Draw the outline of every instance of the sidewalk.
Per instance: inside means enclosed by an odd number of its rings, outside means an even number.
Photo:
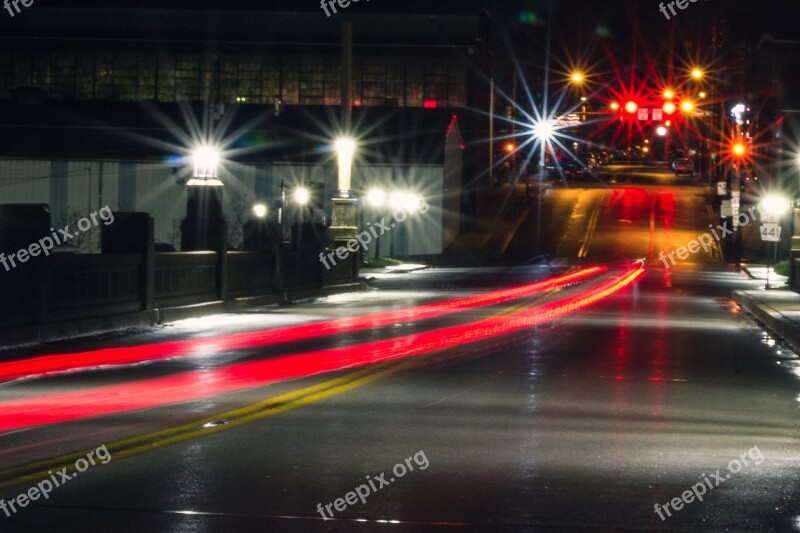
[[[737,290],[733,292],[732,297],[736,303],[774,334],[781,339],[795,352],[800,352],[800,293],[784,289]],[[752,278],[766,281],[766,267],[758,265],[752,265],[743,270]],[[770,286],[786,287],[787,277],[770,273]]]

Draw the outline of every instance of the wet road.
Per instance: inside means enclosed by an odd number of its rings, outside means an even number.
[[[549,265],[470,269],[438,268],[406,274],[373,274],[369,293],[344,295],[284,308],[183,322],[155,331],[19,351],[20,356],[81,351],[84,357],[134,357],[146,352],[154,361],[117,368],[45,376],[0,384],[0,480],[5,503],[50,479],[61,483],[47,494],[0,518],[1,531],[514,531],[565,530],[800,531],[800,361],[763,334],[729,299],[730,290],[758,286],[740,274],[732,273],[709,254],[665,270],[656,253],[706,225],[696,194],[674,188],[674,205],[647,189],[626,200],[616,189],[565,191],[554,211],[565,212],[564,229],[550,243],[563,257]],[[534,287],[530,282],[574,272],[572,264],[602,264],[609,268]],[[647,258],[646,274],[633,280],[625,277],[638,266],[618,262],[623,256]],[[95,350],[134,345],[133,352]],[[46,359],[41,367],[55,369],[58,359]],[[249,333],[263,330],[281,338]],[[499,289],[524,286],[513,293]]]

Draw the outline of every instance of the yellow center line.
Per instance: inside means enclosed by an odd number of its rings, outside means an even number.
[[[185,424],[115,441],[105,445],[113,459],[117,460],[156,450],[163,447],[214,434],[272,416],[358,388],[407,369],[425,364],[428,357],[417,357],[411,360],[394,363],[378,363],[323,382],[233,410],[216,414]],[[33,482],[48,478],[50,471],[55,472],[66,468],[68,474],[76,472],[74,464],[77,459],[84,457],[96,448],[88,448],[54,457],[0,470],[0,490],[29,482]],[[554,289],[545,293],[525,298],[520,302],[491,313],[488,318],[512,314],[532,305],[536,301],[558,290]]]

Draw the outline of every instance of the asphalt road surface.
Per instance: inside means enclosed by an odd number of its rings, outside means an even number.
[[[550,530],[685,531],[800,531],[800,360],[768,337],[729,300],[731,290],[759,286],[743,274],[730,271],[714,252],[701,252],[666,268],[658,255],[683,246],[711,223],[702,187],[661,177],[658,184],[621,183],[587,189],[556,190],[541,204],[546,221],[537,243],[533,224],[510,245],[521,257],[552,253],[551,260],[505,267],[435,268],[403,274],[368,272],[371,290],[288,306],[186,321],[161,328],[14,350],[0,368],[0,531],[163,532],[294,531],[542,531]]]

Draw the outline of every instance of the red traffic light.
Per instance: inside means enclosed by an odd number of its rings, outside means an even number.
[[[625,109],[629,114],[633,114],[637,112],[639,107],[637,103],[633,101],[628,101],[625,105]]]

